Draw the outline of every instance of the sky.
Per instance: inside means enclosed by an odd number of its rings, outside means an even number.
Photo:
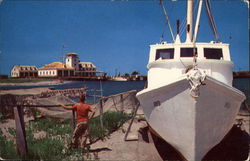
[[[171,37],[164,18],[162,9],[158,1],[152,0],[126,0],[122,1],[112,0],[93,0],[95,1],[86,0],[0,0],[0,73],[10,75],[11,68],[15,65],[34,65],[39,68],[46,64],[58,61],[62,61],[62,57],[69,52],[73,52],[78,53],[80,60],[84,62],[93,62],[97,67],[97,69],[108,73],[108,75],[114,75],[117,70],[120,74],[131,73],[138,70],[140,74],[147,74],[147,68],[149,49],[149,45],[159,43],[163,33],[165,41],[171,42]],[[233,71],[244,70],[249,70],[249,48],[248,5],[242,0],[212,0],[212,11],[221,41],[230,44],[231,58],[234,63]],[[174,34],[176,35],[176,20],[180,18],[181,24],[184,24],[186,13],[186,1],[182,0],[168,1],[164,1]],[[197,41],[208,42],[215,39],[209,25],[205,9],[203,6],[200,26]],[[185,30],[181,35],[181,40],[185,41]]]

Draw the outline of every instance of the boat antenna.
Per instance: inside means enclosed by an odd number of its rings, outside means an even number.
[[[62,61],[62,63],[64,63],[66,56],[64,53],[65,52],[64,49],[67,48],[66,45],[63,44],[61,48],[61,53],[62,57],[61,55]]]
[[[206,9],[208,17],[210,24],[210,26],[214,34],[216,41],[216,42],[220,42],[220,40],[217,29],[215,23],[214,18],[213,18],[211,9],[210,5],[210,1],[209,0],[205,0]]]
[[[160,0],[160,3],[162,7],[164,15],[166,19],[166,23],[168,24],[168,28],[169,28],[172,39],[173,42],[175,42],[174,36],[172,30],[169,19],[167,15],[166,9],[164,5],[162,0]]]

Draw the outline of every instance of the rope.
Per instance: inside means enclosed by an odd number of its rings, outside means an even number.
[[[214,35],[217,42],[220,42],[220,40],[217,30],[214,19],[212,15],[210,4],[209,0],[205,0],[206,9],[209,20],[210,26],[212,30]]]
[[[162,0],[160,0],[160,3],[162,7],[164,15],[166,19],[166,22],[170,31],[170,32],[173,42],[175,41],[174,37],[170,23],[169,18],[168,18],[165,6],[163,4]]]

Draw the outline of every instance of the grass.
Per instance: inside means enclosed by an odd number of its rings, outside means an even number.
[[[103,114],[103,128],[101,127],[100,118],[101,117],[97,117],[89,121],[89,134],[91,139],[94,140],[99,138],[103,138],[115,130],[119,127],[129,119],[131,118],[131,115],[120,112],[107,112]]]
[[[32,129],[34,130],[32,131],[46,131],[48,136],[63,135],[70,134],[72,132],[72,128],[70,124],[71,124],[71,120],[66,120],[61,123],[54,121],[52,121],[44,118],[42,119],[38,120],[40,121],[33,122],[28,126]]]
[[[6,115],[2,114],[0,110],[0,122],[2,122],[6,121],[7,118]]]
[[[61,123],[54,121],[46,119],[40,119],[40,120],[28,123],[30,124],[26,128],[26,137],[28,149],[28,156],[22,158],[17,154],[16,150],[16,146],[14,145],[14,141],[3,136],[2,132],[0,130],[0,157],[7,159],[39,160],[83,160],[83,155],[88,154],[88,150],[84,149],[71,149],[66,145],[70,143],[72,133],[71,120],[67,120]],[[108,112],[103,114],[103,123],[104,127],[101,129],[100,121],[100,117],[97,117],[89,121],[89,132],[91,139],[96,139],[103,138],[107,136],[119,127],[131,117],[131,115],[126,114],[119,112]],[[40,131],[46,131],[46,137],[35,138],[33,134]],[[16,133],[15,129],[9,128],[7,131],[15,138]]]
[[[49,81],[48,79],[44,79],[34,78],[36,79],[28,78],[9,78],[7,79],[0,79],[0,83],[25,83],[34,82]]]
[[[10,139],[4,137],[2,131],[0,131],[0,156],[3,158],[11,156],[13,158],[19,158],[19,157],[14,146],[13,145],[14,141]]]

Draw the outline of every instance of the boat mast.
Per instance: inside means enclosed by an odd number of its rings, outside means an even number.
[[[193,26],[192,28],[193,24],[193,0],[187,0],[187,18],[186,33],[186,42],[192,42],[192,33],[193,31],[192,32],[193,28],[192,30]]]
[[[199,24],[201,13],[203,0],[200,0],[199,4],[199,8],[198,9],[196,21],[195,26],[193,40],[191,41],[195,42],[196,41],[199,28]]]

